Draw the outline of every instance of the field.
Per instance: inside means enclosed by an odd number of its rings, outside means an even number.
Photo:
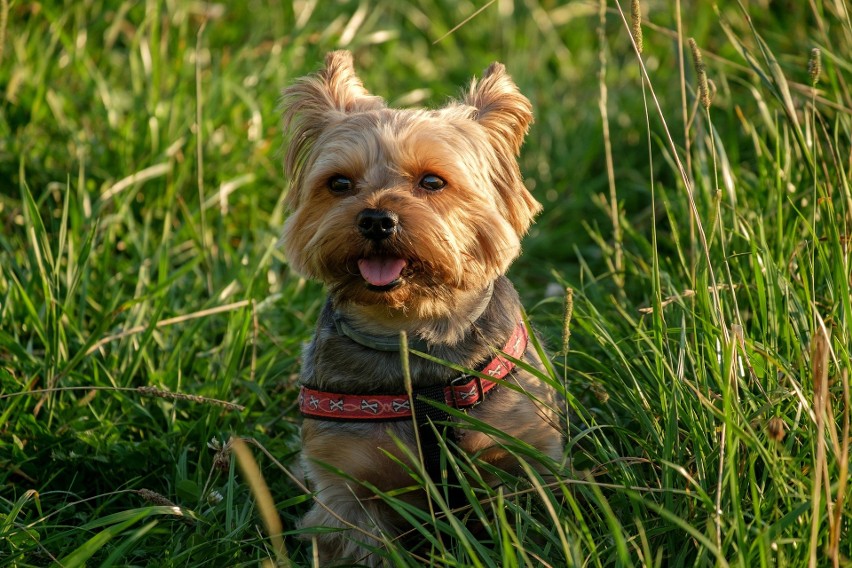
[[[324,299],[322,287],[291,272],[279,244],[287,188],[278,105],[282,87],[319,67],[327,50],[349,48],[366,87],[396,106],[440,106],[498,59],[534,104],[536,119],[520,157],[527,184],[544,207],[510,273],[553,364],[548,376],[565,394],[567,465],[551,464],[558,477],[506,476],[498,488],[479,483],[477,459],[447,457],[463,471],[467,506],[450,510],[433,485],[434,511],[408,510],[394,494],[380,496],[415,522],[405,540],[389,537],[383,552],[397,566],[852,566],[852,486],[849,481],[852,326],[852,14],[845,0],[641,1],[641,23],[631,14],[631,2],[311,0],[204,3],[185,0],[0,2],[0,566],[311,566],[311,531],[296,526],[312,498],[291,476],[299,449],[296,381],[301,347],[309,338]],[[240,447],[255,457],[260,476],[243,472],[253,460],[235,457]],[[518,457],[535,457],[533,450],[514,444]]]

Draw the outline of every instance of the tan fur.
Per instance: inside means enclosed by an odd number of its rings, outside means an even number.
[[[290,265],[302,274],[327,284],[330,299],[313,342],[306,349],[302,383],[335,392],[399,392],[403,390],[398,355],[373,352],[336,335],[330,314],[338,314],[364,333],[394,337],[403,329],[412,338],[428,341],[435,356],[471,367],[487,359],[510,335],[520,311],[516,293],[503,275],[520,251],[520,240],[541,208],[523,184],[516,158],[533,117],[531,106],[499,63],[491,64],[480,80],[473,82],[462,100],[435,110],[390,110],[379,97],[371,96],[355,74],[349,52],[330,52],[321,72],[301,79],[284,91],[284,126],[290,137],[285,167],[291,186],[287,201],[291,213],[284,227],[283,244]],[[388,455],[406,461],[398,441],[416,453],[411,422],[353,423],[306,419],[303,428],[303,457],[317,503],[304,519],[303,526],[327,526],[351,529],[317,536],[322,564],[350,560],[375,564],[380,561],[358,542],[377,547],[382,536],[393,537],[405,526],[366,486],[392,490],[413,485],[412,479]],[[484,421],[558,459],[563,443],[557,427],[556,392],[531,374],[516,370],[510,377],[526,393],[504,388],[468,413],[475,419]],[[459,444],[464,451],[507,470],[517,466],[513,457],[500,447],[499,441],[480,432],[458,429]],[[405,267],[391,289],[379,290],[367,285],[358,268],[358,260],[376,255],[404,259]],[[360,236],[356,220],[363,210],[393,211],[400,223],[393,237],[379,243]],[[414,387],[446,383],[454,372],[432,362],[411,358]],[[342,175],[354,183],[353,190],[338,194],[329,189],[329,179]],[[447,185],[435,193],[418,185],[426,175],[439,176]],[[423,507],[424,494],[412,490],[401,497]],[[533,349],[523,356],[530,365],[542,366]]]

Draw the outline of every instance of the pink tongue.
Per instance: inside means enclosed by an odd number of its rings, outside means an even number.
[[[370,284],[376,286],[385,286],[397,280],[406,264],[405,260],[396,258],[378,257],[358,259],[358,267],[363,278]]]

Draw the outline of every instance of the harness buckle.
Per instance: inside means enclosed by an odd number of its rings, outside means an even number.
[[[471,408],[476,406],[484,400],[484,392],[480,376],[463,374],[450,381],[450,388],[453,405],[456,408]],[[455,389],[459,386],[467,386],[473,383],[473,387],[459,393]],[[468,402],[472,399],[474,402]]]

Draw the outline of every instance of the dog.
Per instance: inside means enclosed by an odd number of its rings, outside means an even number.
[[[314,534],[321,565],[358,562],[381,565],[380,543],[401,533],[407,524],[369,488],[387,491],[412,486],[412,471],[424,472],[436,482],[452,485],[453,477],[440,453],[447,446],[506,470],[519,471],[519,464],[500,439],[459,422],[448,406],[538,449],[557,461],[564,454],[556,390],[527,368],[545,369],[523,323],[520,299],[505,273],[520,251],[520,242],[541,207],[524,185],[517,158],[533,118],[532,107],[500,63],[491,64],[461,99],[436,110],[388,108],[382,98],[369,94],[355,72],[351,53],[339,50],[326,55],[324,68],[284,89],[282,100],[284,131],[289,140],[284,167],[290,183],[282,241],[287,261],[296,272],[324,283],[329,294],[311,342],[304,348],[299,403],[303,416],[302,453],[305,475],[316,497],[300,526],[339,528]],[[411,394],[405,388],[399,332],[405,332],[410,350],[429,354],[433,359],[410,355]],[[399,498],[425,508],[425,491],[409,491]],[[478,373],[465,375],[434,358]]]

